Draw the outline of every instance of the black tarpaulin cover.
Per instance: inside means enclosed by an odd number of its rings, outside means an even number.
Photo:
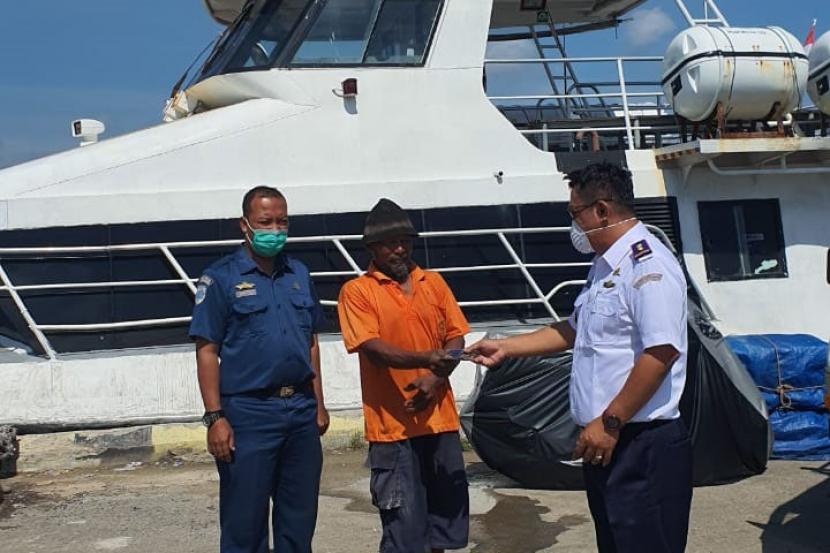
[[[579,431],[570,416],[568,391],[572,359],[570,353],[552,357],[509,360],[496,370],[480,371],[474,391],[461,410],[462,426],[474,449],[487,465],[527,487],[549,489],[577,489],[583,486],[581,468],[565,464],[570,458]],[[768,461],[772,440],[764,402],[747,372],[728,347],[720,334],[690,298],[689,309],[689,349],[686,387],[681,402],[681,414],[691,432],[694,445],[694,481],[697,486],[724,483],[763,472]]]

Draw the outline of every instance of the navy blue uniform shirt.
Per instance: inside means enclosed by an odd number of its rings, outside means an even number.
[[[276,257],[273,276],[261,272],[244,247],[208,267],[198,282],[195,305],[189,332],[191,339],[201,339],[220,345],[220,394],[233,395],[305,383],[313,377],[310,361],[311,336],[319,331],[323,320],[322,310],[307,268],[300,262],[283,254]]]

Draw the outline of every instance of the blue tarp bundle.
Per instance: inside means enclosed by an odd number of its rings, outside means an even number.
[[[828,349],[828,344],[810,335],[753,335],[749,336],[733,336],[726,339],[730,347],[745,366],[762,393],[770,414],[770,421],[775,437],[772,457],[782,459],[822,460],[830,459],[830,428],[827,413],[823,406],[825,371]]]

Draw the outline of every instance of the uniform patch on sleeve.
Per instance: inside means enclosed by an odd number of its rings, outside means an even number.
[[[207,294],[207,284],[200,283],[197,288],[195,296],[195,304],[198,305],[202,303],[205,299]],[[201,278],[200,281],[201,283]]]
[[[208,287],[212,285],[214,281],[212,280],[214,279],[207,275],[202,275],[198,281],[199,284],[202,284]]]
[[[637,261],[642,261],[648,259],[652,256],[653,252],[651,248],[646,240],[642,240],[632,245],[631,249],[633,258]]]
[[[635,289],[639,289],[646,284],[650,282],[660,282],[663,278],[663,273],[650,273],[640,277],[635,281],[633,285]]]

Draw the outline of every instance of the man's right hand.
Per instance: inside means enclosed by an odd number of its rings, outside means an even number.
[[[445,350],[434,350],[429,353],[429,361],[428,368],[432,371],[434,375],[440,378],[448,378],[461,361],[459,359],[455,359],[449,356]]]
[[[214,423],[208,430],[207,437],[207,445],[209,453],[219,460],[229,464],[232,460],[232,454],[235,449],[235,445],[233,429],[226,418],[221,418]]]
[[[484,339],[472,345],[465,349],[465,353],[472,355],[472,362],[491,368],[498,366],[509,356],[504,348],[503,340],[492,340]]]

